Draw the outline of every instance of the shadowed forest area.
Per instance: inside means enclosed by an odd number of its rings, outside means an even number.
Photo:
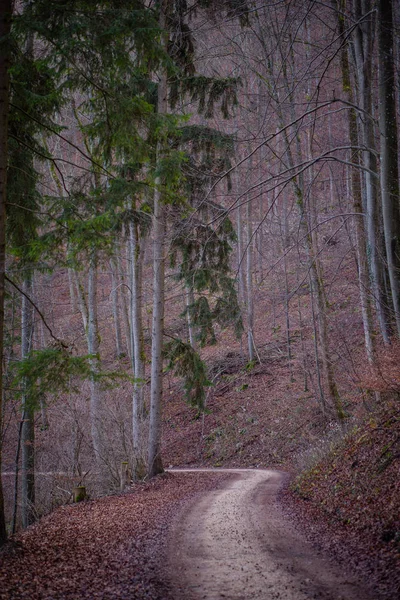
[[[0,457],[0,541],[7,563],[1,581],[15,568],[20,544],[36,549],[35,522],[47,515],[43,526],[59,540],[58,524],[75,518],[74,500],[96,499],[99,532],[115,516],[111,497],[127,512],[128,490],[138,515],[142,496],[153,500],[130,530],[152,530],[145,552],[152,556],[152,542],[183,498],[212,487],[213,478],[192,477],[178,485],[166,467],[226,467],[275,468],[290,472],[291,481],[280,496],[284,512],[317,542],[372,580],[379,598],[394,598],[400,587],[400,404],[400,189],[399,185],[400,3],[396,0],[281,0],[275,3],[258,0],[0,0]],[[149,573],[131,598],[156,598],[151,589]],[[27,573],[35,549],[24,554]],[[46,591],[28,597],[52,597],[51,585]],[[82,503],[82,513],[89,514],[91,503]]]

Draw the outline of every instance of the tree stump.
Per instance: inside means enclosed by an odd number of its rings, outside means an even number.
[[[74,503],[80,502],[86,499],[87,497],[86,491],[86,487],[84,486],[78,486],[73,488],[73,499]]]

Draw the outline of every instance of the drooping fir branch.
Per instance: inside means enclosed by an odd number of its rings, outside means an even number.
[[[204,347],[207,345],[213,345],[217,343],[217,339],[214,330],[214,323],[213,312],[210,307],[209,299],[204,295],[200,295],[195,299],[194,303],[187,306],[184,311],[183,316],[189,313],[192,322],[196,330],[195,340],[199,343],[200,347]]]
[[[240,83],[240,78],[214,78],[203,75],[191,75],[183,77],[179,77],[172,79],[171,83],[169,100],[173,108],[176,106],[180,98],[188,96],[192,102],[196,102],[199,114],[203,114],[208,119],[213,117],[217,104],[224,118],[230,118],[232,109],[238,104],[237,95],[237,88]]]
[[[196,407],[200,410],[204,410],[205,404],[205,388],[213,384],[208,379],[206,366],[204,362],[190,344],[188,344],[179,339],[174,339],[164,345],[164,355],[168,362],[166,367],[167,371],[173,371],[176,376],[182,378],[185,392],[185,398],[191,405]]]
[[[183,282],[187,288],[200,295],[193,304],[187,307],[185,312],[190,311],[191,320],[197,331],[197,338],[201,345],[216,342],[212,324],[217,321],[223,329],[233,324],[236,335],[240,336],[243,328],[242,321],[233,279],[230,275],[230,257],[232,250],[232,244],[235,239],[235,233],[229,219],[224,219],[219,226],[215,229],[204,223],[189,217],[180,226],[173,239],[171,257],[171,265],[174,269],[179,263],[177,279]]]
[[[230,275],[230,257],[236,236],[232,223],[226,215],[224,208],[211,200],[203,201],[204,195],[214,180],[230,161],[234,151],[234,142],[232,136],[220,132],[211,128],[197,125],[190,125],[181,127],[181,135],[178,141],[180,146],[187,154],[188,158],[183,167],[186,179],[187,207],[175,221],[170,260],[173,268],[179,264],[177,279],[183,282],[193,300],[185,309],[196,332],[195,336],[201,345],[216,342],[212,322],[218,322],[223,328],[232,323],[236,333],[240,336],[242,323],[233,280]],[[215,215],[219,217],[217,227],[210,226],[209,223]]]
[[[207,159],[214,158],[221,153],[232,157],[235,149],[233,136],[213,128],[202,125],[194,124],[189,125],[185,125],[179,128],[179,142],[182,147],[189,146],[190,152],[200,156],[204,155]]]
[[[249,18],[250,10],[249,3],[245,0],[196,0],[195,6],[204,9],[208,9],[213,16],[217,11],[219,15],[224,10],[228,19],[238,19],[241,26],[245,27],[249,25]]]
[[[126,0],[122,3],[118,0],[110,0],[106,2],[97,2],[90,0],[71,0],[67,2],[54,2],[50,3],[46,0],[35,0],[14,20],[17,32],[32,31],[46,43],[48,54],[53,58],[53,67],[59,77],[68,72],[68,79],[64,83],[71,89],[92,90],[112,96],[112,90],[106,81],[110,73],[114,73],[116,81],[126,74],[133,61],[147,72],[168,59],[159,41],[160,33],[155,12],[147,8],[144,2],[137,0]]]

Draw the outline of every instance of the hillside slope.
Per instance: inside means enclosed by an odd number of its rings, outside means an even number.
[[[290,472],[292,484],[280,497],[287,516],[315,543],[332,554],[340,561],[347,563],[372,585],[377,598],[392,599],[400,592],[400,417],[398,401],[382,400],[381,405],[365,404],[355,390],[347,405],[350,415],[343,426],[323,420],[312,394],[304,393],[302,373],[293,369],[291,381],[285,356],[279,353],[279,344],[275,344],[274,351],[265,349],[259,364],[250,369],[243,365],[239,353],[230,352],[223,360],[220,354],[212,357],[211,373],[219,373],[209,394],[208,414],[202,416],[181,401],[178,382],[171,382],[166,404],[164,428],[164,455],[168,466],[254,467],[277,467]]]

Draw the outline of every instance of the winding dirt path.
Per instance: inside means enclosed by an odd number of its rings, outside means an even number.
[[[372,597],[339,567],[321,555],[285,521],[276,503],[276,495],[285,477],[283,473],[270,470],[220,470],[232,472],[232,477],[227,479],[222,489],[206,493],[201,499],[193,502],[177,519],[172,531],[169,553],[168,571],[173,574],[174,598],[184,600],[213,599],[246,600],[254,599],[273,600],[301,600],[313,598],[327,600],[368,600]]]

